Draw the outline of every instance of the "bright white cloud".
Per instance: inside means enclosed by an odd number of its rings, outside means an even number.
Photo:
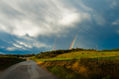
[[[9,47],[7,48],[6,49],[6,50],[11,51],[13,51],[17,49],[14,47]]]
[[[19,36],[23,36],[28,35],[34,37],[36,37],[40,35],[49,35],[47,36],[54,34],[59,34],[66,31],[65,29],[77,27],[73,25],[75,25],[75,23],[81,23],[82,21],[87,19],[88,18],[84,16],[85,12],[80,12],[79,9],[76,8],[71,5],[68,7],[69,5],[66,4],[59,0],[33,0],[35,1],[29,0],[15,0],[7,1],[9,0],[4,0],[0,2],[0,30]],[[82,6],[87,9],[89,9],[89,8],[83,5]]]
[[[22,46],[15,43],[13,43],[13,46],[17,48],[24,48]]]
[[[31,48],[33,47],[29,44],[24,43],[26,42],[16,41],[19,45],[29,48]]]
[[[35,40],[30,40],[26,42],[25,40],[25,42],[21,41],[17,41],[13,43],[11,47],[7,47],[6,50],[10,51],[21,50],[26,50],[31,49],[35,47],[36,48],[44,48],[42,47],[47,48],[48,48],[52,47],[43,43],[41,43]]]
[[[80,22],[82,20],[78,19],[80,18],[79,14],[75,13],[67,12],[63,14],[61,20],[60,19],[58,23],[65,26],[71,26],[73,22],[74,23],[78,21]]]
[[[27,50],[25,47],[16,43],[13,43],[13,47],[10,47],[11,49],[14,48],[14,50]],[[9,48],[9,47],[8,46],[8,48]]]
[[[34,40],[36,39],[32,39],[28,38],[30,39],[26,41],[16,41],[15,45],[14,43],[13,45],[18,48],[22,48],[29,49],[30,47],[30,49],[34,47],[37,48],[41,48],[45,47],[46,48],[50,48],[50,46],[44,43],[42,43],[38,41]]]

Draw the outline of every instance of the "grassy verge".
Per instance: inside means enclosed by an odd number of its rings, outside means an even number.
[[[46,69],[54,74],[61,79],[119,79],[119,60],[102,60],[92,59],[88,59],[84,58],[84,59],[77,60],[65,61],[46,61],[41,63],[40,66],[45,67]]]
[[[26,60],[20,58],[7,56],[1,56],[0,59],[0,70],[3,70],[15,64],[21,62]]]

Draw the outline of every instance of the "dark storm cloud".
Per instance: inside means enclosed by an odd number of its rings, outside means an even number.
[[[53,0],[47,1],[49,0],[33,0],[35,1],[29,0],[25,0],[27,1],[21,0],[22,1],[16,0],[12,0],[9,2],[6,0],[4,0],[0,3],[2,4],[0,10],[1,23],[1,27],[0,29],[11,34],[17,35],[20,36],[25,36],[27,34],[33,37],[36,37],[40,35],[46,35],[48,36],[54,34],[59,34],[63,32],[66,32],[65,29],[77,27],[75,25],[75,23],[81,23],[81,21],[82,21],[89,18],[89,15],[87,13],[81,12],[77,9],[71,5],[70,4],[71,8],[70,8],[62,2],[64,1]],[[32,33],[31,31],[32,29]],[[9,20],[10,19],[12,20]]]
[[[114,45],[108,42],[110,42],[117,41],[119,32],[119,26],[118,28],[119,22],[119,12],[118,10],[119,6],[117,5],[119,2],[118,0],[101,0],[97,1],[93,0],[9,0],[11,1],[5,0],[1,0],[0,3],[0,48],[9,51],[14,51],[21,50],[19,51],[25,50],[23,51],[30,50],[35,50],[40,51],[41,49],[46,50],[51,50],[53,47],[55,39],[57,39],[56,42],[56,49],[68,49],[73,39],[78,32],[77,42],[79,42],[79,46],[82,48],[94,48],[98,45],[99,49],[112,48],[117,48],[118,46],[119,45],[112,46],[110,45]],[[106,42],[107,38],[109,41]]]

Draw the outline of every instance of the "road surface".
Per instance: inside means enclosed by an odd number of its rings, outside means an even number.
[[[57,79],[55,76],[44,70],[38,66],[37,66],[36,62],[32,61],[24,61],[26,62],[22,62],[11,67],[4,72],[3,73],[2,77],[0,79]]]

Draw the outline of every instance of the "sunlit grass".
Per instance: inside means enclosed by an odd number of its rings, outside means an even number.
[[[110,57],[119,56],[119,52],[105,52],[91,51],[83,51],[79,52],[73,52],[59,55],[54,58],[65,58],[74,59],[87,58],[95,58],[106,57]]]
[[[39,59],[35,58],[32,60],[39,61],[63,61],[61,60],[69,61],[73,59],[63,58],[55,58],[43,59]]]
[[[33,59],[36,61],[57,61],[66,60],[64,61],[74,60],[82,58],[86,58],[99,59],[115,59],[119,57],[119,51],[112,51],[108,52],[94,51],[79,51],[81,52],[77,52],[65,53],[52,58],[43,59],[39,59],[34,57]]]

